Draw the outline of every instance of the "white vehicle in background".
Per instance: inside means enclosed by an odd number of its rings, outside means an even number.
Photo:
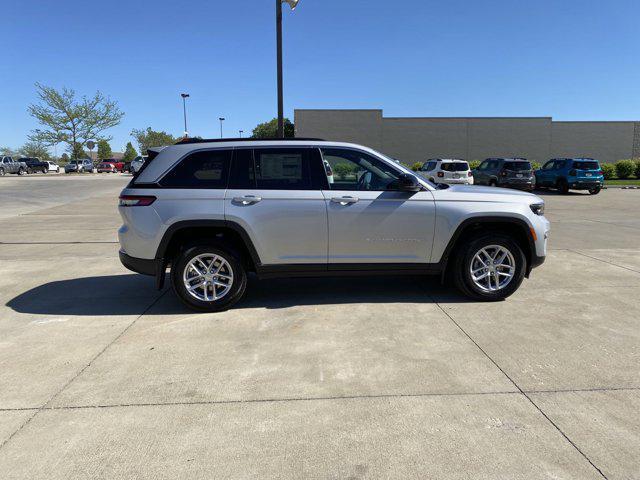
[[[454,184],[473,185],[474,182],[472,173],[470,168],[468,162],[458,159],[429,159],[419,170],[420,174],[435,184]]]
[[[140,169],[146,160],[148,156],[138,156],[133,160],[132,160],[130,169],[132,173],[138,173]]]
[[[46,161],[46,162],[48,165],[48,171],[50,172],[54,172],[59,173],[60,171],[60,167],[55,162],[51,161]]]

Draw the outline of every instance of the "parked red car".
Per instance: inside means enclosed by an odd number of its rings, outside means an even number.
[[[97,172],[100,173],[115,173],[117,170],[116,164],[106,161],[105,162],[101,162],[97,167]]]
[[[124,170],[125,164],[124,162],[113,159],[106,159],[101,162],[103,163],[109,163],[114,165],[116,170],[119,172],[123,172]]]

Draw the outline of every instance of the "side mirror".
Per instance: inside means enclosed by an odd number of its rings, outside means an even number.
[[[417,178],[413,175],[407,173],[403,173],[398,177],[397,184],[397,190],[401,191],[414,192],[420,191],[422,187],[421,186]]]

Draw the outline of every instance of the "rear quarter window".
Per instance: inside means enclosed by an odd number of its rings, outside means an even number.
[[[222,189],[226,188],[231,158],[232,150],[208,150],[191,153],[184,158],[171,170],[159,182],[161,186],[168,188],[195,188]]]

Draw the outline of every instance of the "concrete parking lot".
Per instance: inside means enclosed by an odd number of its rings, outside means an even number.
[[[545,194],[552,231],[548,261],[507,302],[476,304],[426,278],[353,278],[250,281],[247,297],[233,310],[217,314],[196,314],[183,308],[169,288],[157,293],[152,278],[129,273],[118,262],[116,195],[129,179],[126,175],[0,177],[0,416],[0,477],[4,479],[261,478],[634,479],[640,474],[640,190],[607,190],[596,196]]]

